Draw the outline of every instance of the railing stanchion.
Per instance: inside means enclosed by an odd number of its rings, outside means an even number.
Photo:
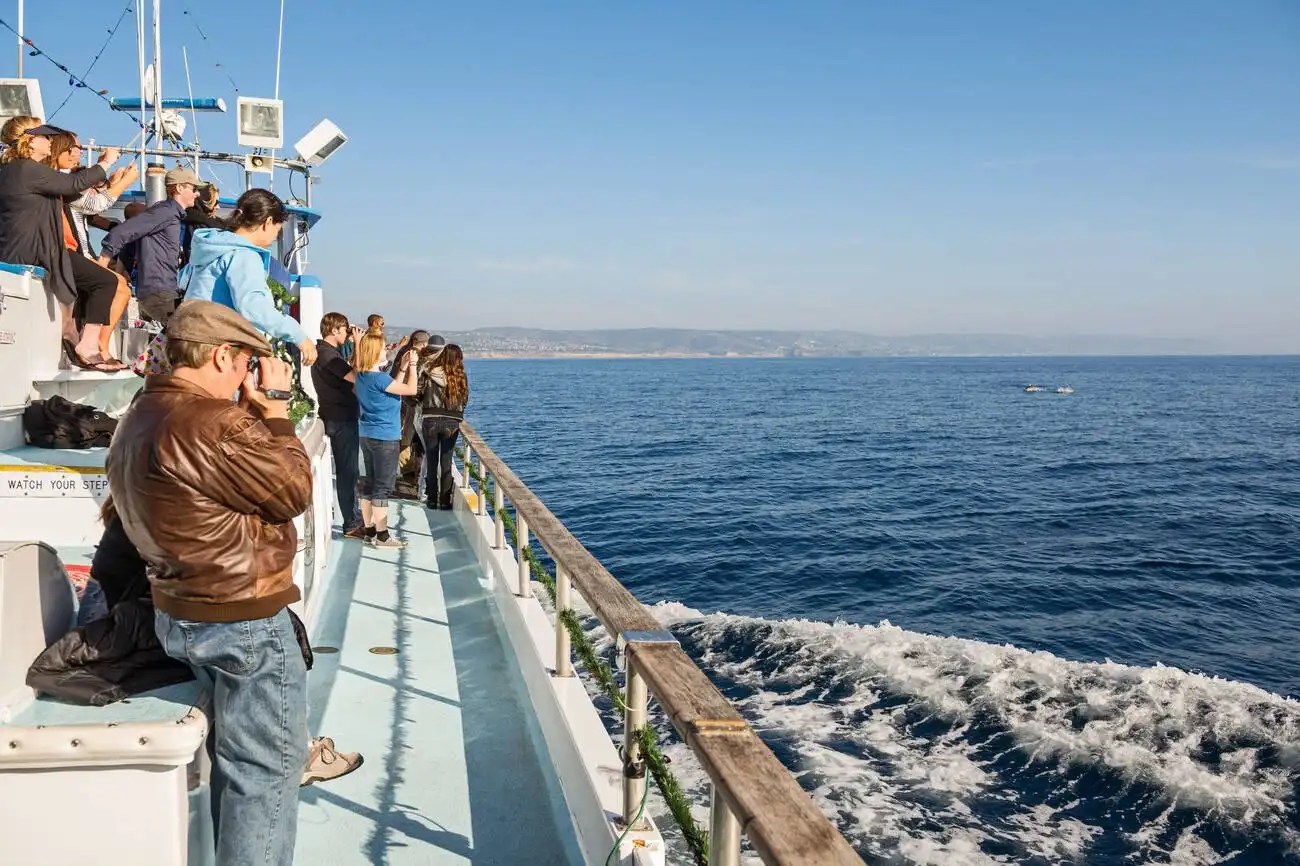
[[[556,617],[555,632],[556,642],[555,673],[556,677],[573,677],[573,672],[571,661],[570,636],[564,624],[562,615],[571,608],[571,583],[569,575],[561,563],[555,561],[556,594]]]
[[[709,841],[709,866],[740,866],[740,824],[715,782],[712,786],[711,803],[711,825]]]
[[[635,829],[645,829],[648,825],[643,815],[639,824],[633,824],[640,809],[647,783],[645,762],[642,753],[638,731],[647,724],[647,711],[648,691],[646,681],[636,669],[633,658],[628,655],[625,694],[625,728],[623,750],[623,825]]]
[[[494,486],[494,509],[493,513],[495,532],[495,539],[494,550],[505,550],[505,526],[503,514],[504,506],[504,493],[498,476],[497,482]]]
[[[479,475],[476,485],[476,493],[477,507],[475,513],[479,516],[485,516],[487,512],[486,500],[487,492],[487,478],[485,468],[481,457],[480,456],[479,467]]]
[[[527,598],[531,597],[531,574],[526,552],[529,548],[529,531],[527,521],[523,514],[516,511],[517,552],[518,568],[518,597]]]
[[[468,442],[465,443],[463,455],[463,461],[464,471],[462,474],[463,489],[468,492],[471,488],[473,483],[472,478],[472,448]]]

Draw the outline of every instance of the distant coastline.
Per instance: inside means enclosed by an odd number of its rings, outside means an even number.
[[[561,330],[497,327],[462,331],[432,329],[462,348],[467,356],[480,359],[650,359],[860,357],[1018,357],[1274,355],[1295,354],[1299,348],[1279,339],[1253,346],[1201,338],[1092,335],[1032,336],[1005,334],[927,334],[904,336],[883,336],[851,331],[723,330],[654,328],[626,329]],[[395,326],[388,329],[390,337],[417,329]]]

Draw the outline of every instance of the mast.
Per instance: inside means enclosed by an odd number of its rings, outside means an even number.
[[[161,146],[163,142],[161,113],[162,109],[162,69],[160,24],[161,20],[161,0],[154,0],[153,6],[154,72],[154,141],[155,145]]]
[[[23,34],[24,30],[24,0],[18,0],[17,19],[17,77],[21,79],[23,76],[24,48]]]
[[[280,10],[277,43],[276,66],[274,98],[279,99],[281,65],[283,38],[283,31],[285,0],[280,0]],[[275,150],[271,150],[272,168],[269,183],[269,189],[274,191],[275,172],[274,168]]]
[[[135,7],[136,16],[138,61],[140,89],[140,117],[146,117],[147,98],[145,80],[144,15],[143,4],[137,0]],[[146,175],[145,151],[148,145],[146,132],[143,128],[140,132],[139,161],[138,169],[142,191]]]

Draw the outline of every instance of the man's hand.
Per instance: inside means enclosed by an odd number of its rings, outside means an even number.
[[[122,183],[129,185],[135,182],[139,177],[139,167],[133,162],[114,171],[113,176],[110,180],[110,184]]]
[[[312,366],[316,362],[317,356],[316,344],[309,338],[298,344],[302,359],[303,366]]]
[[[106,169],[120,159],[121,152],[119,148],[115,147],[106,147],[98,161],[98,164]]]
[[[262,389],[288,391],[292,389],[292,368],[288,363],[272,357],[262,357],[259,362],[257,378],[260,379],[260,384],[255,380],[254,373],[250,370],[243,383],[242,388],[243,401],[248,407],[257,411],[263,419],[274,418],[288,418],[289,400],[275,400],[268,398]]]

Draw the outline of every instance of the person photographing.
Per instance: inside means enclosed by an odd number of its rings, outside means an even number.
[[[270,356],[273,350],[257,328],[235,310],[217,303],[190,299],[168,318],[166,351],[171,373],[147,377],[140,397],[122,419],[105,461],[110,492],[127,537],[147,563],[158,637],[167,655],[189,665],[200,679],[212,683],[212,806],[217,864],[293,863],[298,793],[308,755],[306,668],[287,606],[302,598],[292,576],[298,537],[292,521],[311,505],[312,464],[288,417],[291,366]]]

